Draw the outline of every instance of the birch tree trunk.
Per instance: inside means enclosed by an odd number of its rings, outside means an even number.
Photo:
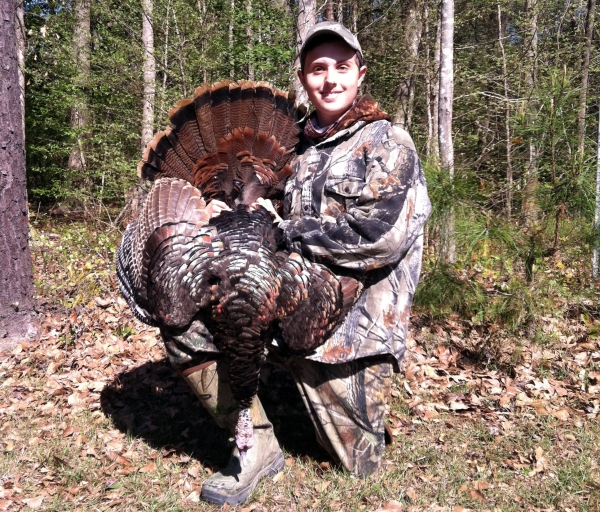
[[[246,34],[248,41],[249,56],[248,67],[248,80],[255,80],[255,75],[253,57],[252,51],[253,49],[253,33],[251,17],[252,9],[252,0],[248,0],[246,8],[248,15],[248,21],[246,27]]]
[[[440,47],[441,55],[439,85],[439,99],[438,122],[440,163],[443,170],[447,173],[452,181],[454,177],[454,153],[452,133],[453,98],[454,87],[453,64],[454,8],[454,0],[441,0],[441,36]],[[456,253],[454,227],[454,211],[452,208],[448,215],[443,237],[443,252],[442,259],[453,264],[456,260]]]
[[[24,0],[19,0],[17,3],[16,16],[16,26],[17,48],[19,68],[19,78],[20,100],[22,112],[23,134],[25,134],[25,65],[26,43],[26,34],[24,20]]]
[[[522,213],[525,227],[531,227],[538,219],[539,207],[537,203],[537,194],[539,183],[538,177],[537,148],[535,136],[531,135],[529,141],[529,160],[525,175],[525,181],[524,194],[522,204]],[[526,0],[526,15],[529,22],[528,30],[529,42],[529,49],[527,53],[527,58],[529,69],[525,79],[526,84],[528,89],[525,95],[527,98],[533,98],[537,85],[538,33],[538,20],[539,12],[537,0]],[[529,99],[526,103],[528,122],[531,127],[537,125],[537,116],[536,105]]]
[[[578,153],[580,162],[583,162],[585,142],[586,119],[586,109],[587,95],[589,76],[590,56],[594,25],[594,16],[596,4],[596,0],[588,0],[587,5],[587,10],[585,30],[585,46],[582,67],[582,77],[579,102],[578,127]]]
[[[78,74],[75,80],[78,90],[71,112],[71,128],[77,135],[77,144],[72,148],[68,163],[69,168],[75,170],[83,170],[86,166],[84,150],[84,131],[88,124],[88,116],[87,99],[84,89],[88,84],[90,73],[90,0],[75,0],[75,21],[73,47],[76,67]]]
[[[178,49],[176,53],[180,70],[181,78],[182,91],[183,97],[187,97],[187,91],[184,62],[185,54],[184,50],[185,46],[184,38],[180,32],[177,20],[177,13],[175,7],[172,10],[174,24],[175,33],[177,37],[178,43]]]
[[[32,264],[28,243],[28,217],[23,124],[19,82],[19,64],[17,48],[17,40],[15,36],[16,4],[15,0],[0,0],[0,178],[0,275],[0,351],[10,348],[22,340],[35,337],[36,325],[34,319],[33,281]]]
[[[168,0],[166,10],[166,15],[164,19],[164,42],[162,64],[162,83],[161,96],[159,108],[159,116],[163,116],[166,96],[168,61],[169,35],[169,21],[171,1]],[[203,71],[206,75],[206,70]]]
[[[415,78],[414,74],[417,62],[422,33],[422,19],[418,0],[411,0],[408,6],[408,12],[404,27],[404,46],[406,53],[402,58],[407,60],[406,75],[398,89],[398,106],[394,118],[394,122],[404,128],[409,130],[412,115],[414,100],[414,88]]]
[[[600,108],[599,109],[598,124],[597,149],[597,163],[596,186],[595,208],[594,227],[595,241],[593,255],[593,276],[598,277],[598,264],[599,256],[598,239],[597,239],[600,228]],[[600,107],[600,102],[599,100],[599,108]]]
[[[228,44],[229,48],[230,68],[230,78],[233,79],[235,78],[235,69],[234,46],[234,22],[235,4],[235,0],[230,0],[230,9],[231,9],[229,25],[228,30]]]
[[[142,155],[148,142],[152,139],[154,131],[154,102],[155,98],[156,66],[154,52],[154,36],[152,16],[153,10],[153,0],[142,0],[142,46],[144,55],[143,64],[143,103],[142,116],[141,147]]]
[[[437,13],[436,34],[436,40],[433,54],[433,68],[428,67],[430,87],[431,105],[431,139],[429,142],[429,150],[428,155],[435,162],[439,162],[439,89],[440,67],[441,35],[441,13],[438,9]]]
[[[296,71],[300,69],[300,50],[307,32],[316,22],[316,0],[298,0],[298,15],[296,27],[296,56],[294,64],[294,68]],[[293,83],[296,96],[296,100],[299,104],[308,105],[308,97],[298,78],[297,74],[295,74]]]
[[[511,218],[512,206],[513,177],[512,162],[512,143],[510,125],[510,109],[508,83],[508,77],[505,51],[503,43],[503,37],[504,31],[502,21],[502,16],[500,4],[498,2],[497,7],[498,31],[498,39],[501,52],[503,75],[504,101],[505,105],[505,124],[506,146],[506,214],[507,218]]]

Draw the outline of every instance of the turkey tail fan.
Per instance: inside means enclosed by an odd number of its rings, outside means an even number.
[[[211,85],[205,84],[197,88],[192,99],[181,100],[169,111],[170,127],[156,135],[147,146],[137,171],[141,178],[153,181],[166,176],[185,180],[198,188],[205,200],[218,199],[228,202],[232,206],[239,203],[248,204],[260,197],[273,197],[282,190],[284,181],[292,172],[288,164],[299,137],[298,121],[303,112],[296,108],[293,96],[275,89],[266,82],[241,81],[237,82],[224,81]]]
[[[117,256],[117,271],[120,288],[136,317],[143,322],[153,325],[161,324],[178,327],[186,325],[191,319],[197,308],[189,298],[185,287],[180,286],[182,279],[181,273],[185,268],[183,254],[196,244],[202,229],[210,220],[205,209],[206,204],[199,191],[185,180],[166,178],[157,181],[151,190],[140,212],[139,218],[128,226]]]

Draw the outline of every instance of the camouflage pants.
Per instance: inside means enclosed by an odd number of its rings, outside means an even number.
[[[342,364],[327,364],[296,357],[286,360],[285,366],[292,374],[313,423],[319,444],[349,471],[365,476],[378,469],[384,456],[385,446],[384,418],[386,410],[386,403],[390,390],[392,374],[392,363],[388,358],[360,359]]]
[[[267,362],[287,369],[293,377],[314,426],[318,442],[330,455],[352,473],[364,476],[371,474],[380,467],[385,452],[385,438],[384,419],[393,371],[393,358],[385,356],[359,359],[343,364],[327,364],[293,356],[288,356],[272,348],[267,355]],[[216,359],[222,365],[218,352],[198,350],[191,354],[189,341],[163,332],[163,336],[171,362],[178,369],[189,367],[201,361]],[[230,404],[222,404],[224,409]]]

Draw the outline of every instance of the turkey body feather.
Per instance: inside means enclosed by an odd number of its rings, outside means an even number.
[[[249,207],[260,197],[277,200],[291,171],[289,163],[298,139],[298,113],[292,98],[264,83],[244,82],[199,86],[192,100],[181,100],[170,113],[171,126],[151,141],[138,168],[141,177],[155,182],[137,218],[127,227],[117,254],[117,275],[120,289],[138,320],[154,326],[184,329],[194,320],[202,321],[227,359],[232,391],[241,409],[235,441],[242,453],[253,445],[249,408],[257,389],[266,345],[276,328],[280,330],[285,345],[291,352],[308,353],[320,346],[340,323],[359,296],[363,285],[353,278],[338,276],[325,266],[310,262],[300,255],[279,250],[281,230],[274,225],[272,215],[262,206]],[[232,209],[210,219],[206,210],[207,202],[215,199],[225,201]]]

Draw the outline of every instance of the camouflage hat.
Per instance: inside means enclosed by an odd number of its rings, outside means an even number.
[[[360,61],[362,62],[363,58],[362,50],[357,38],[348,29],[338,22],[327,21],[325,22],[317,23],[309,29],[303,42],[300,53],[300,61],[303,65],[307,47],[311,41],[326,34],[336,38],[342,39],[344,42],[358,53]]]

